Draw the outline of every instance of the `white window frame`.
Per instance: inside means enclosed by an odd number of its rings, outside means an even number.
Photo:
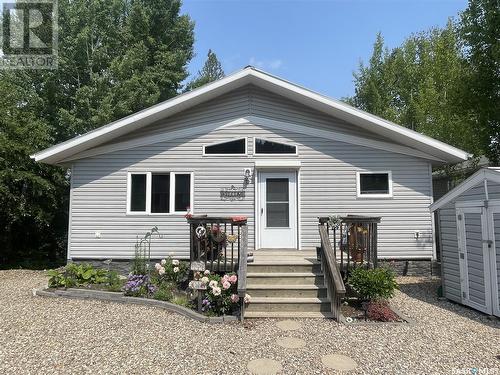
[[[262,137],[253,137],[253,155],[258,157],[261,156],[267,157],[272,156],[277,157],[298,156],[298,145],[296,144],[288,143]],[[257,153],[256,150],[256,140],[259,139],[266,141],[272,142],[289,146],[294,147],[295,147],[295,153]]]
[[[185,215],[188,210],[179,211],[175,211],[175,196],[176,174],[190,174],[190,212],[194,213],[194,173],[189,171],[131,171],[127,173],[127,200],[126,215],[145,216],[143,215],[153,216]],[[151,199],[152,177],[153,174],[170,174],[170,192],[169,213],[155,213],[151,212]],[[131,183],[132,175],[146,175],[146,207],[145,211],[131,211]]]
[[[203,145],[202,155],[208,157],[226,157],[224,156],[232,157],[239,156],[243,157],[244,156],[248,156],[248,142],[247,137],[239,137],[235,139],[230,139],[222,141],[216,143],[206,144]],[[242,140],[243,138],[245,142],[244,150],[245,148],[245,152],[240,154],[241,153],[236,153],[228,154],[230,153],[216,154],[207,154],[206,151],[206,147],[221,145],[230,142]]]
[[[393,198],[393,188],[392,171],[388,170],[382,171],[356,171],[356,177],[357,197],[360,198],[366,199],[375,198]],[[360,177],[363,174],[388,174],[388,189],[389,189],[388,193],[382,194],[361,194]]]

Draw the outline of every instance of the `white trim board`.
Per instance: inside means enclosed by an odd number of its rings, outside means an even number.
[[[342,102],[327,97],[251,67],[242,70],[187,93],[183,94],[87,133],[39,152],[31,156],[34,160],[52,164],[58,164],[76,154],[101,145],[118,137],[192,107],[249,84],[255,85],[261,88],[348,122],[353,125],[379,134],[400,143],[417,149],[447,162],[459,162],[469,158],[470,154],[454,147],[350,106]]]
[[[354,144],[370,148],[412,156],[443,163],[444,160],[438,159],[433,156],[408,147],[381,141],[369,139],[329,130],[318,129],[286,122],[273,120],[256,116],[247,116],[232,120],[197,126],[178,130],[168,131],[158,134],[140,137],[122,142],[99,147],[75,155],[62,161],[66,162],[89,157],[111,152],[153,144],[204,133],[229,127],[243,125],[254,125],[322,138],[345,143]],[[287,154],[277,154],[283,157]],[[206,157],[218,155],[206,155]],[[297,156],[289,154],[290,157]]]

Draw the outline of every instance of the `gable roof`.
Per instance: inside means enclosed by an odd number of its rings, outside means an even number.
[[[429,210],[434,211],[442,207],[451,202],[470,189],[483,182],[487,180],[495,182],[500,183],[500,168],[496,167],[490,167],[481,169],[468,178],[431,205]]]
[[[246,85],[252,84],[274,93],[345,121],[355,126],[377,133],[403,145],[413,148],[444,162],[455,163],[468,159],[470,155],[464,151],[373,115],[348,105],[340,101],[332,99],[252,67],[247,67],[242,70],[189,92],[180,95],[84,134],[41,151],[31,156],[34,160],[52,164],[56,164],[78,153],[103,144],[125,134],[175,114]]]

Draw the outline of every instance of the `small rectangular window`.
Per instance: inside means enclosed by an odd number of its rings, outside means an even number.
[[[175,212],[183,211],[181,212],[186,211],[191,205],[191,188],[190,190],[191,184],[191,174],[175,174]]]
[[[151,213],[168,213],[170,210],[170,174],[152,174],[151,193]]]
[[[367,173],[360,172],[358,182],[358,195],[363,196],[391,196],[391,177],[389,172],[385,172]]]
[[[131,177],[130,207],[130,211],[137,212],[146,212],[146,174],[132,174]]]

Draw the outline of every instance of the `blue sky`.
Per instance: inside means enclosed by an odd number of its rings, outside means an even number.
[[[368,61],[376,35],[380,31],[389,47],[396,47],[411,33],[426,30],[434,26],[444,26],[449,18],[466,8],[467,0],[311,0],[307,1],[291,0],[256,0],[252,1],[224,0],[184,0],[183,12],[189,14],[195,22],[195,51],[197,55],[192,61],[189,67],[191,74],[195,73],[201,68],[209,48],[213,49],[220,59],[227,74],[250,64],[316,91],[337,98],[352,95],[354,91],[352,73],[358,67],[360,60]]]

